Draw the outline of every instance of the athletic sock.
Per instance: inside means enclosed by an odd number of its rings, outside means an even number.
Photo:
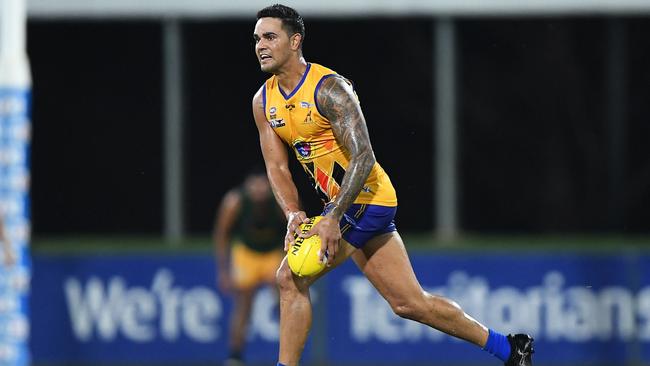
[[[508,341],[507,337],[489,328],[489,334],[488,339],[484,348],[482,349],[498,358],[505,363],[507,361],[510,355],[511,351],[511,347]]]
[[[278,361],[277,366],[285,366],[285,365],[279,362]]]

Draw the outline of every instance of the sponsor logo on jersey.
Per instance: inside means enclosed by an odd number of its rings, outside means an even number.
[[[269,122],[272,128],[278,128],[286,125],[283,119],[271,119]]]
[[[306,116],[303,122],[303,124],[309,124],[313,123],[313,120],[311,115],[311,111],[310,109]]]
[[[293,145],[295,149],[299,156],[305,159],[310,157],[312,150],[311,151],[311,146],[308,142],[300,141],[295,141]]]
[[[286,107],[285,108],[289,110],[290,111],[292,111],[295,107],[295,105],[293,104],[288,104],[284,106]]]
[[[307,109],[311,107],[311,104],[309,102],[301,101],[300,104],[301,108],[305,108]]]

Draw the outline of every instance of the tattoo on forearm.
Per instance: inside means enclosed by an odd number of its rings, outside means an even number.
[[[318,92],[317,101],[320,109],[330,122],[336,139],[350,153],[351,159],[343,180],[341,188],[334,202],[335,206],[331,213],[339,220],[358,196],[375,162],[375,158],[370,141],[366,123],[359,104],[351,87],[343,77],[335,76],[325,80]]]

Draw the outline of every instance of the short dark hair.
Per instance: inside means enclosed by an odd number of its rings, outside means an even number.
[[[290,36],[297,33],[301,35],[301,48],[305,37],[305,28],[303,19],[299,13],[293,8],[280,4],[275,4],[261,9],[257,14],[257,20],[268,17],[281,19],[283,27]]]

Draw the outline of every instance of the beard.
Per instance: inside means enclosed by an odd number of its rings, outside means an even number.
[[[268,73],[275,74],[278,68],[276,62],[269,64],[261,64],[260,67],[261,71]]]

